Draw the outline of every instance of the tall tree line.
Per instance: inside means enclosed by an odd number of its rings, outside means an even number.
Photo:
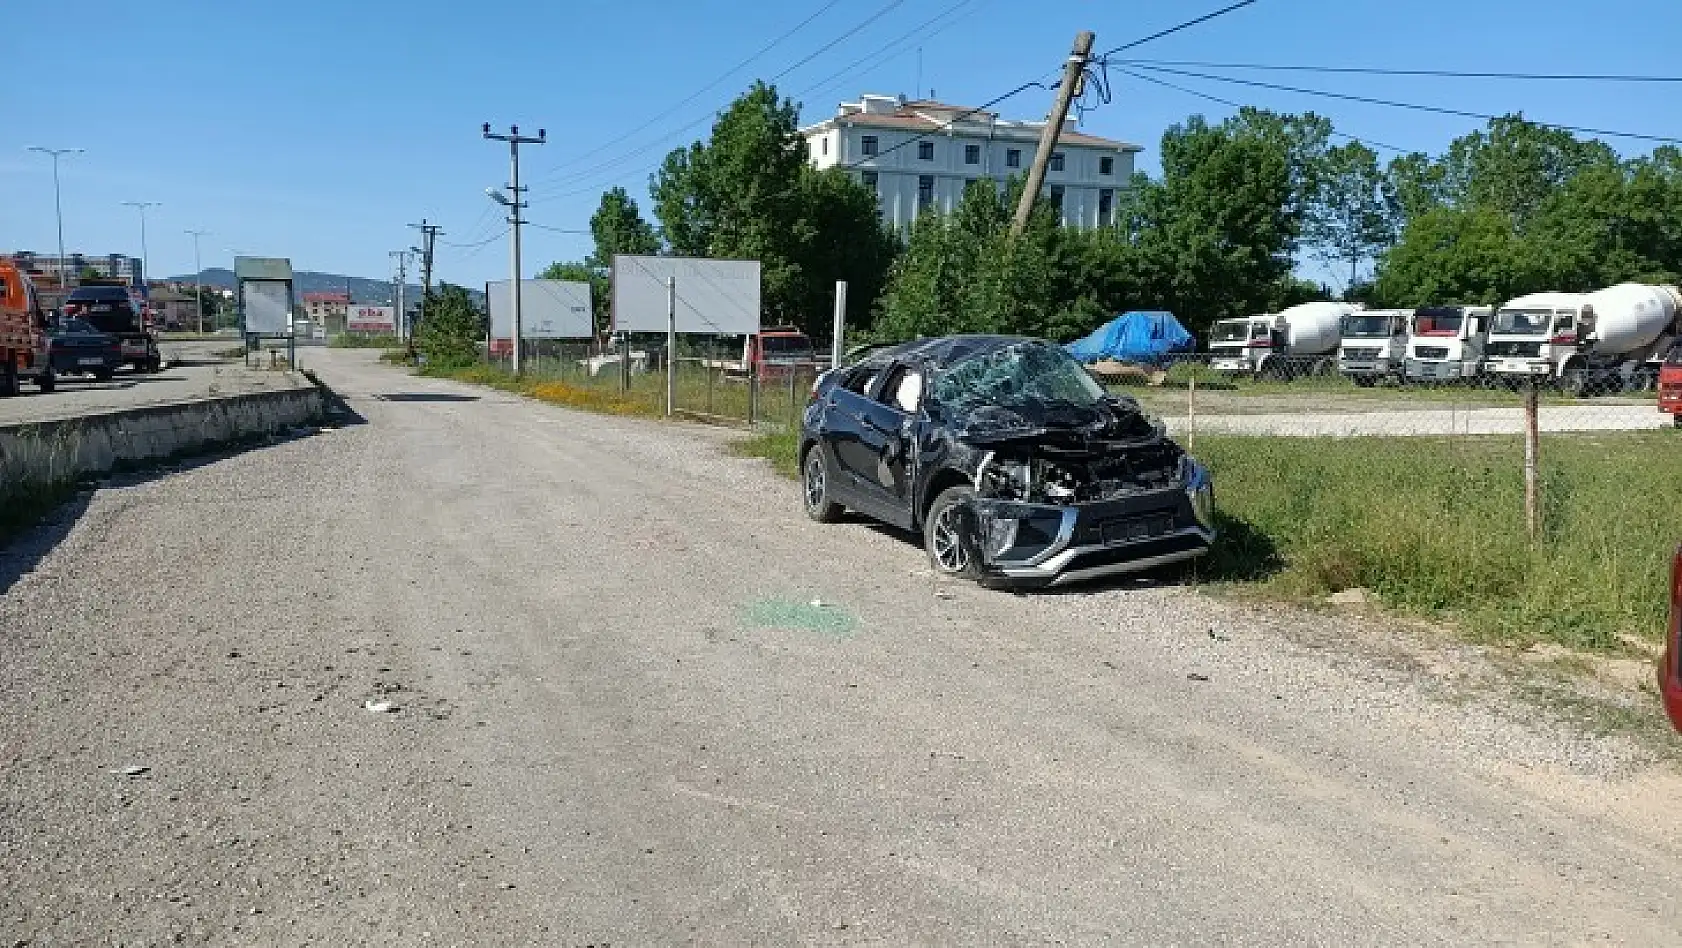
[[[1248,108],[1217,124],[1195,115],[1162,133],[1160,176],[1135,175],[1119,201],[1116,226],[1089,230],[1058,227],[1054,211],[1042,201],[1023,236],[1011,239],[1007,224],[1022,182],[975,181],[951,215],[925,214],[902,236],[881,227],[875,195],[844,168],[814,169],[798,129],[798,106],[758,82],[718,117],[708,137],[672,151],[650,179],[651,223],[622,188],[605,193],[590,225],[595,247],[586,260],[552,266],[544,276],[588,280],[597,286],[598,322],[605,322],[608,270],[615,253],[654,253],[761,260],[765,322],[797,325],[818,336],[828,331],[834,281],[849,282],[849,325],[885,340],[972,330],[1073,338],[1128,309],[1167,309],[1199,333],[1213,322],[1336,294],[1377,305],[1491,303],[1541,289],[1583,290],[1624,280],[1675,282],[1682,278],[1682,150],[1669,146],[1626,160],[1602,143],[1508,115],[1455,140],[1441,156],[1407,153],[1385,164],[1364,142],[1332,143],[1337,134],[1325,117]],[[1310,260],[1332,275],[1334,288],[1298,276]]]

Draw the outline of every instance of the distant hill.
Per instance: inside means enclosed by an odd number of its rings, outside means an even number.
[[[301,270],[294,272],[295,290],[298,294],[322,292],[344,292],[348,289],[353,301],[376,304],[392,302],[392,283],[387,280],[368,279],[337,274]],[[232,290],[236,283],[233,271],[223,268],[206,268],[202,278],[205,285]],[[410,301],[419,300],[421,293],[420,284],[410,284],[405,292]],[[193,278],[190,274],[166,278],[173,281],[193,282]],[[483,296],[482,292],[469,288],[469,292],[476,301]]]

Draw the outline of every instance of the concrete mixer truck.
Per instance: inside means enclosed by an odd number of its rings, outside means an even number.
[[[1661,363],[1682,330],[1682,289],[1672,286],[1625,283],[1586,294],[1538,293],[1519,297],[1502,306],[1496,314],[1488,348],[1488,373],[1512,386],[1527,378],[1555,384],[1571,394],[1647,390],[1656,386]]]
[[[1326,376],[1334,372],[1336,354],[1341,338],[1344,317],[1359,311],[1359,305],[1334,302],[1312,302],[1290,307],[1280,313],[1217,321],[1211,328],[1211,369],[1227,375],[1249,375],[1258,379],[1287,380],[1303,375]]]
[[[1410,323],[1404,379],[1408,382],[1433,383],[1437,382],[1471,380],[1479,377],[1484,359],[1484,352],[1493,310],[1489,307],[1435,306],[1415,309]]]
[[[1402,375],[1407,347],[1409,322],[1413,314],[1413,310],[1364,310],[1346,316],[1343,321],[1341,345],[1338,354],[1338,371],[1362,387],[1370,387],[1387,378],[1399,379]]]

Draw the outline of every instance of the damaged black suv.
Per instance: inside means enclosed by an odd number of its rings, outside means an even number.
[[[848,508],[904,529],[921,530],[932,565],[943,573],[999,585],[1042,586],[1146,569],[1204,555],[1214,540],[1213,493],[1210,475],[1129,398],[1108,395],[1080,364],[1053,343],[1017,337],[956,336],[925,339],[871,352],[862,362],[826,373],[815,384],[803,420],[800,460],[806,513],[817,521],[833,522]]]

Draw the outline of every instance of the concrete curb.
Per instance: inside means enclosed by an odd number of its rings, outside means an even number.
[[[303,425],[320,423],[326,412],[324,389],[313,386],[274,392],[259,392],[201,401],[176,403],[89,415],[71,419],[0,426],[0,498],[35,485],[53,484],[205,451]]]

